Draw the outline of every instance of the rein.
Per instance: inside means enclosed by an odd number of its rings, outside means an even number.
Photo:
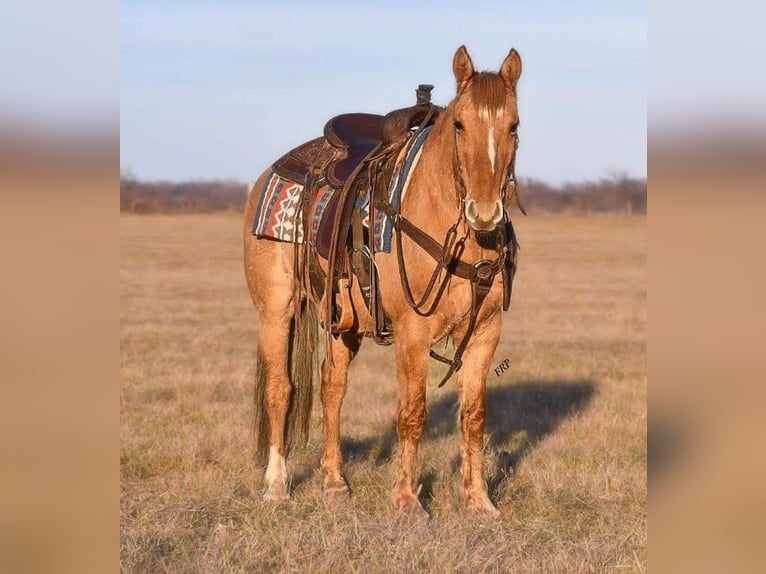
[[[505,289],[509,290],[509,278],[506,269],[506,262],[509,255],[509,244],[516,241],[505,233],[506,225],[510,223],[504,213],[502,235],[496,230],[496,246],[497,258],[493,260],[484,259],[472,264],[460,259],[465,243],[465,237],[456,241],[458,228],[463,219],[466,192],[455,137],[455,170],[454,174],[459,213],[457,221],[447,230],[444,241],[440,243],[406,218],[386,199],[378,199],[376,207],[385,213],[392,222],[396,240],[398,269],[403,292],[410,307],[420,316],[429,316],[434,312],[439,303],[451,274],[471,282],[471,308],[466,332],[455,352],[452,359],[442,356],[430,349],[430,357],[451,366],[437,387],[442,387],[462,366],[462,356],[475,329],[481,306],[489,293],[497,274],[503,273]],[[409,282],[402,247],[402,234],[406,234],[437,263],[423,294],[416,302]],[[526,215],[516,192],[515,165],[518,140],[516,135],[514,155],[508,169],[508,175],[501,191],[501,196],[504,204],[508,187],[512,186],[519,208]],[[427,310],[422,309],[430,297],[443,270],[445,272],[433,302]],[[503,309],[507,309],[506,301],[510,302],[509,292],[504,298]],[[423,128],[421,124],[415,135]]]

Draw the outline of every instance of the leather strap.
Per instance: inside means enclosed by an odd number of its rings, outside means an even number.
[[[403,232],[407,235],[437,262],[438,266],[450,273],[464,279],[472,279],[476,271],[475,264],[466,263],[453,255],[448,248],[452,245],[449,240],[454,232],[455,226],[451,227],[443,244],[439,244],[435,239],[404,217],[398,214],[390,204],[381,202],[378,207],[393,221],[395,231]],[[500,257],[493,262],[492,269],[493,275],[501,271],[503,261]]]
[[[352,269],[358,280],[360,288],[365,298],[368,308],[370,308],[370,258],[367,253],[367,249],[364,240],[364,231],[360,209],[354,209],[352,214],[351,229],[352,244],[351,247],[351,261]]]
[[[450,368],[438,385],[439,389],[450,379],[453,374],[461,369],[462,365],[462,356],[473,333],[481,306],[491,289],[496,273],[490,273],[488,280],[479,277],[478,271],[476,275],[471,281],[471,288],[472,298],[471,309],[468,326],[465,334],[454,354],[452,360],[448,359],[437,354],[431,348],[430,356],[442,362],[449,364]],[[491,266],[492,262],[485,260],[476,265],[484,264]],[[477,270],[485,268],[475,267]]]
[[[363,168],[367,167],[368,160],[379,151],[381,144],[377,144],[355,168],[347,179],[345,184],[339,193],[339,207],[341,211],[338,224],[334,226],[328,259],[328,270],[325,288],[325,307],[324,312],[325,324],[328,328],[328,335],[332,331],[334,303],[333,283],[336,275],[339,254],[346,250],[340,250],[341,240],[345,242],[350,230],[352,213],[355,203],[355,198],[351,192],[359,184],[357,177]]]

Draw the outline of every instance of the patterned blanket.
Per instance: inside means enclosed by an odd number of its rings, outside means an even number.
[[[304,243],[303,221],[298,212],[298,205],[304,188],[303,184],[284,179],[272,171],[267,179],[256,210],[252,231],[253,235],[274,238],[282,241]],[[406,192],[410,173],[417,163],[422,145],[431,129],[430,125],[423,130],[410,143],[403,160],[395,169],[389,191],[389,202],[397,209]],[[327,185],[320,185],[316,193],[316,208],[312,217],[308,242],[314,243],[322,215],[332,196],[337,190]],[[374,226],[376,251],[390,252],[393,223],[381,212],[376,210]],[[369,209],[368,200],[358,204],[362,211],[364,225],[369,228]]]
[[[282,241],[304,243],[303,221],[298,216],[298,205],[304,188],[302,184],[284,179],[272,171],[265,184],[256,211],[252,231],[253,235],[274,238]],[[320,200],[326,195],[328,201],[333,189],[328,186],[323,186],[316,191]]]

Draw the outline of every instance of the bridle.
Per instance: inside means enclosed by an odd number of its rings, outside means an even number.
[[[440,355],[431,349],[431,357],[450,366],[438,387],[443,386],[462,366],[462,356],[475,329],[480,309],[491,289],[496,275],[503,274],[504,288],[503,309],[507,310],[510,300],[510,283],[512,276],[508,263],[513,264],[516,244],[514,236],[508,237],[510,222],[504,206],[502,223],[495,230],[495,251],[497,256],[494,260],[484,259],[471,264],[460,259],[465,247],[466,235],[458,239],[458,228],[463,221],[466,192],[458,150],[456,135],[454,141],[454,178],[459,210],[458,219],[447,231],[442,244],[407,219],[388,200],[377,198],[376,207],[385,213],[393,225],[397,251],[397,260],[401,284],[405,298],[415,313],[421,316],[429,316],[436,310],[451,275],[468,280],[471,287],[471,306],[468,325],[465,334],[451,359]],[[437,262],[421,297],[417,301],[413,294],[408,277],[402,247],[402,234],[407,235]],[[519,142],[518,134],[514,134],[515,139],[513,156],[508,168],[501,192],[503,207],[509,190],[515,196],[522,213],[526,214],[518,199],[515,172],[516,152]],[[432,294],[441,275],[441,279],[433,301],[428,308],[424,308]],[[424,127],[425,121],[413,135],[413,139]]]

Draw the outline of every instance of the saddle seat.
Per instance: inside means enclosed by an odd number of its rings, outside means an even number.
[[[342,152],[343,158],[329,164],[326,174],[328,182],[334,187],[342,187],[350,175],[368,154],[381,143],[383,136],[383,127],[384,117],[376,114],[362,113],[348,113],[333,117],[326,124],[324,128],[324,137],[333,146]]]

